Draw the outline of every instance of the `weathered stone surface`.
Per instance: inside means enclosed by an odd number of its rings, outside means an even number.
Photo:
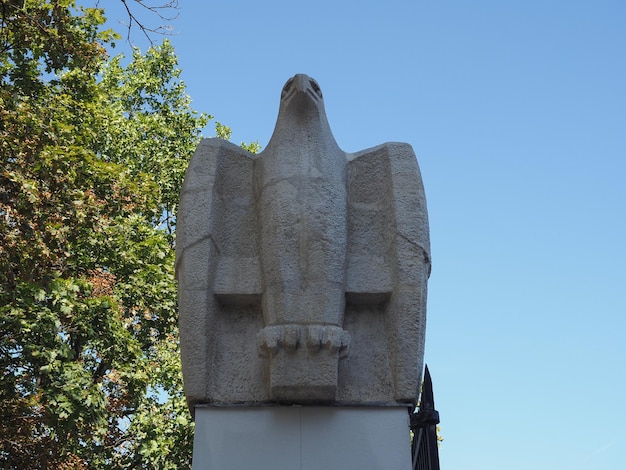
[[[284,86],[276,128],[266,150],[255,156],[225,141],[210,138],[201,143],[191,161],[185,179],[177,222],[177,275],[179,284],[181,347],[186,395],[191,408],[197,404],[329,403],[334,404],[411,404],[416,401],[422,365],[426,311],[426,282],[430,271],[429,236],[425,197],[417,161],[409,144],[389,143],[351,155],[338,148],[327,122],[320,87],[306,75],[296,75]]]

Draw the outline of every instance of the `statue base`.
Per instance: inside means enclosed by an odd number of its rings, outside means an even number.
[[[208,470],[253,468],[259,470],[309,470],[351,468],[374,470],[411,470],[411,464],[408,409],[404,407],[329,407],[309,406],[222,407],[196,406],[195,411],[195,430],[193,456],[193,470]]]

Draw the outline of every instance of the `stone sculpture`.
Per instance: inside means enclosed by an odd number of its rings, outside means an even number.
[[[424,346],[427,278],[430,272],[429,234],[425,196],[415,154],[408,144],[388,143],[357,153],[344,153],[336,143],[327,121],[321,89],[312,78],[298,73],[283,87],[276,126],[268,146],[256,156],[226,141],[208,138],[199,145],[185,176],[177,222],[177,277],[179,285],[180,332],[185,392],[191,411],[198,404],[229,405],[294,404],[377,405],[415,404],[418,394]]]

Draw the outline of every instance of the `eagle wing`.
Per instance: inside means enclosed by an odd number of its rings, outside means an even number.
[[[363,305],[377,305],[384,318],[380,319],[386,339],[390,389],[398,402],[412,402],[416,400],[421,375],[425,336],[427,279],[430,273],[430,250],[428,220],[424,189],[416,157],[410,145],[401,143],[387,143],[348,156],[348,212],[347,315],[351,308],[363,311]],[[354,348],[365,347],[357,345],[358,339],[354,338]],[[372,373],[380,374],[380,369]]]
[[[261,292],[254,192],[254,155],[231,143],[220,139],[205,139],[198,147],[189,164],[181,194],[176,233],[176,272],[179,294],[181,353],[186,397],[193,414],[193,404],[219,401],[220,384],[212,383],[220,379],[214,372],[220,342],[225,335],[223,331],[225,319],[219,317],[225,305],[244,307],[259,304]]]

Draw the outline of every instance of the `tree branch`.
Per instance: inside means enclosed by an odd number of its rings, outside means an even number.
[[[171,33],[172,28],[168,25],[160,25],[156,27],[148,27],[145,22],[139,20],[138,16],[128,4],[129,0],[121,0],[128,16],[127,33],[127,39],[130,43],[131,32],[133,25],[137,26],[152,45],[153,41],[150,33],[167,35]],[[178,12],[174,15],[168,15],[164,12],[168,10],[178,10],[178,0],[168,0],[164,3],[160,5],[150,5],[146,4],[145,0],[132,0],[142,8],[157,16],[161,21],[170,22],[178,18]]]

